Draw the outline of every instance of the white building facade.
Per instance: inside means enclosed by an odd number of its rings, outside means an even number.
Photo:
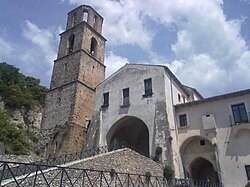
[[[194,89],[183,85],[167,67],[155,65],[127,64],[99,85],[96,87],[96,99],[94,115],[88,130],[88,137],[87,148],[112,144],[121,141],[126,142],[148,155],[154,156],[157,147],[161,147],[163,151],[161,157],[161,161],[167,165],[172,166],[175,171],[175,177],[187,177],[199,180],[210,180],[214,182],[221,182],[228,186],[237,186],[236,183],[240,186],[247,183],[248,178],[246,170],[250,164],[250,147],[246,147],[250,139],[250,130],[248,122],[250,107],[250,91],[244,91],[205,99]],[[237,176],[238,181],[232,176]]]
[[[204,178],[206,177],[211,180],[219,180],[227,187],[245,186],[250,178],[250,125],[249,121],[250,117],[250,89],[242,91],[226,94],[175,106],[176,118],[178,126],[178,137],[180,148],[180,152],[185,174],[190,177],[196,179]]]

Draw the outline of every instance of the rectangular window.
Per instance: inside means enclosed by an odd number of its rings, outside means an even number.
[[[149,79],[145,79],[144,82],[145,92],[145,96],[149,96],[152,95],[152,80],[150,77]]]
[[[108,106],[109,104],[109,92],[105,92],[107,93],[103,93],[103,106]]]
[[[179,119],[180,127],[188,126],[187,125],[187,115],[185,114],[181,114],[183,115],[179,115]]]
[[[247,179],[250,180],[250,165],[246,165],[245,167],[247,176]]]
[[[205,146],[205,140],[203,138],[201,141],[200,139],[200,144],[201,146]]]
[[[235,124],[241,123],[244,122],[248,122],[248,119],[244,103],[240,103],[240,104],[233,105],[231,106],[233,114]]]
[[[125,88],[124,90],[123,88],[123,104],[124,106],[129,105],[129,88]]]

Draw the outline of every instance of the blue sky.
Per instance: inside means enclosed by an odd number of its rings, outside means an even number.
[[[59,34],[65,29],[67,13],[74,8],[81,4],[87,4],[92,6],[104,17],[103,36],[108,40],[106,46],[105,63],[107,67],[107,77],[126,63],[157,64],[166,65],[172,70],[182,83],[195,88],[205,96],[210,96],[249,88],[250,82],[250,0],[142,0],[41,0],[0,0],[0,60],[15,65],[25,74],[39,78],[43,85],[49,86],[53,64],[58,50]]]

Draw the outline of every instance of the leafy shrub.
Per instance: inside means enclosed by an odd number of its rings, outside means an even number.
[[[157,148],[156,146],[155,155],[161,155],[162,153],[162,149],[159,145]]]
[[[112,179],[115,177],[116,173],[117,172],[113,169],[110,170],[110,175]]]
[[[145,175],[147,184],[148,182],[149,184],[150,179],[152,175],[151,176],[151,172],[146,172]]]
[[[7,154],[15,154],[19,155],[24,154],[29,154],[31,149],[31,145],[29,141],[29,139],[26,133],[26,132],[23,131],[17,128],[15,124],[11,123],[9,116],[6,113],[6,112],[1,109],[0,110],[0,142],[2,142],[4,144],[5,148]]]
[[[163,174],[164,178],[173,178],[174,174],[174,169],[173,171],[172,167],[168,166],[165,166],[163,170]]]

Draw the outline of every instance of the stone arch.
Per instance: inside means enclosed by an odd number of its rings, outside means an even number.
[[[180,152],[183,166],[185,175],[186,176],[193,179],[198,180],[213,180],[210,182],[218,182],[217,170],[217,163],[215,153],[215,148],[213,144],[206,138],[201,136],[194,136],[186,139],[182,144],[180,148]],[[206,169],[203,168],[208,168]],[[207,178],[204,177],[206,176]]]
[[[208,181],[216,183],[218,182],[218,178],[217,173],[214,168],[212,163],[205,159],[201,157],[199,157],[195,159],[190,163],[190,177],[195,180],[202,181]]]
[[[147,155],[149,155],[149,131],[145,123],[140,119],[136,117],[130,116],[125,116],[113,124],[106,136],[107,144],[110,144],[121,141],[125,142],[139,150],[143,153]]]

